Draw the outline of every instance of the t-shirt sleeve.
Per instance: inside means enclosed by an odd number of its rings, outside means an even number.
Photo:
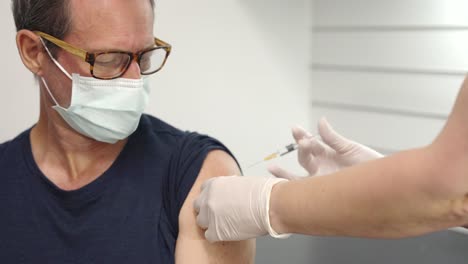
[[[170,171],[167,182],[166,203],[166,207],[169,211],[170,219],[173,229],[178,235],[178,219],[179,213],[194,183],[198,176],[204,162],[209,152],[215,150],[222,150],[230,155],[237,161],[231,152],[220,142],[214,138],[196,133],[187,133],[181,140],[178,145],[178,149],[174,153],[172,158]]]

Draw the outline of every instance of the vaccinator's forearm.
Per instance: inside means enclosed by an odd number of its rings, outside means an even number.
[[[273,228],[282,233],[296,233],[312,235],[328,235],[370,237],[377,238],[395,238],[413,236],[464,224],[468,222],[466,214],[459,207],[464,205],[464,193],[461,188],[454,188],[450,182],[450,175],[442,175],[447,171],[430,147],[403,152],[386,158],[361,164],[341,171],[331,175],[319,177],[310,177],[303,180],[281,183],[274,187],[272,192],[270,214]]]

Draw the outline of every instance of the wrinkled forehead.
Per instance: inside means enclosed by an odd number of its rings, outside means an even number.
[[[69,36],[80,42],[84,42],[82,47],[91,47],[94,49],[113,49],[136,50],[149,45],[153,40],[153,31],[154,15],[152,7],[149,0],[71,0],[70,4],[72,20],[72,24]]]

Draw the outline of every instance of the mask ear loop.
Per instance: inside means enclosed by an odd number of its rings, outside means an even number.
[[[47,83],[43,77],[41,77],[41,79],[47,91],[51,97],[54,102],[56,106],[60,106],[56,99],[55,98],[52,94],[47,84]]]
[[[68,72],[54,59],[51,53],[47,47],[41,36],[40,39],[40,40],[46,51],[51,59],[58,68],[70,79],[72,79],[72,78]],[[54,102],[56,106],[60,106],[60,105],[51,92],[49,88],[47,83],[43,77],[41,77],[41,79],[47,91]]]
[[[40,40],[49,56],[56,66],[71,80],[72,80],[72,76],[66,71],[60,63],[58,63],[52,55],[45,43],[41,36],[40,39]]]

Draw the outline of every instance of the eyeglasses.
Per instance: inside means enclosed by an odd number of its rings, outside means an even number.
[[[122,51],[114,51],[91,53],[79,48],[45,33],[38,31],[33,31],[39,36],[51,42],[66,51],[81,58],[86,62],[90,64],[90,73],[95,78],[108,80],[118,78],[124,75],[133,61],[137,62],[140,68],[140,73],[143,75],[148,75],[156,73],[164,66],[171,51],[171,45],[157,38],[154,38],[155,47],[150,48],[137,53],[126,52]]]

